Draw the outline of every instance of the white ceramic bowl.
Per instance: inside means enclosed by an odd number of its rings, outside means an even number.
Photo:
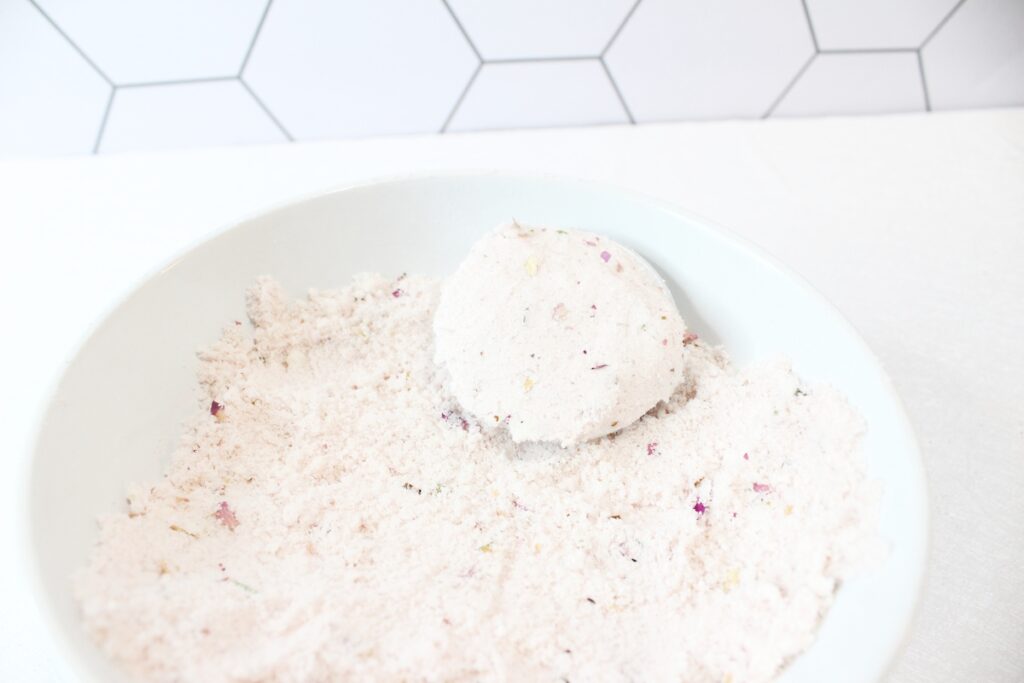
[[[421,177],[351,187],[298,201],[248,220],[188,252],[145,282],[102,322],[79,350],[56,388],[41,425],[28,487],[29,553],[51,630],[74,669],[84,681],[125,681],[82,633],[68,578],[85,561],[95,538],[95,516],[121,507],[126,483],[158,477],[176,441],[194,390],[195,350],[213,341],[226,321],[243,317],[243,290],[259,275],[272,274],[297,296],[310,287],[338,287],[359,271],[449,273],[479,234],[511,216],[523,222],[583,228],[606,234],[643,254],[668,279],[685,320],[707,340],[723,343],[739,364],[778,354],[787,355],[804,379],[829,382],[843,391],[866,418],[870,429],[865,442],[870,474],[884,483],[880,528],[891,549],[881,569],[843,585],[813,647],[794,661],[781,678],[787,682],[865,682],[880,679],[901,644],[918,598],[926,552],[926,495],[922,464],[909,423],[887,376],[859,336],[831,305],[799,278],[743,241],[671,207],[612,188],[568,180],[483,173]]]

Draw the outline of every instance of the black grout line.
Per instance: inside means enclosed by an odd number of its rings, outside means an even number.
[[[485,60],[470,37],[468,33],[447,0],[440,0],[445,7],[468,44],[476,56],[478,60],[483,61]]]
[[[801,0],[807,24],[815,51],[820,52],[821,51],[811,17],[808,5],[807,4],[807,0]]]
[[[238,76],[241,77],[249,61],[258,38],[261,32],[273,1],[274,0],[267,0],[265,7],[253,35],[238,72]]]
[[[636,0],[619,25],[599,55],[603,58],[617,39],[633,15],[642,0]]]
[[[567,56],[545,57],[533,57],[511,58],[491,59],[483,60],[487,64],[509,64],[524,63],[547,62],[583,61],[600,59],[600,57],[595,55],[587,56]]]
[[[118,88],[137,88],[170,86],[207,83],[216,82],[224,82],[236,80],[239,76],[232,75],[228,76],[222,76],[202,77],[183,79],[177,79],[161,81],[126,83],[117,85]]]
[[[115,95],[117,90],[117,86],[111,86],[110,92],[97,134],[94,145],[92,150],[92,154],[97,154],[104,135]]]
[[[819,54],[828,55],[832,54],[841,55],[846,54],[899,53],[912,53],[917,51],[917,48],[909,47],[911,48],[847,48],[819,50]]]
[[[599,61],[613,89],[621,104],[630,124],[636,124],[636,121],[624,97],[603,57]]]
[[[293,142],[294,138],[284,126],[265,104],[256,94],[243,78],[239,77],[237,81],[249,94],[255,102],[264,112],[283,134],[288,142]]]
[[[930,33],[924,39],[918,49],[923,49],[945,25],[959,10],[967,0],[959,0],[959,2],[953,7]]]
[[[477,66],[444,122],[439,132],[445,133],[454,117],[485,64],[481,61]]]
[[[919,70],[924,97],[926,111],[932,111],[929,92],[923,64],[923,58],[920,50],[917,50],[916,53]]]
[[[813,53],[810,57],[791,80],[781,93],[775,100],[761,118],[765,119],[770,117],[777,107],[805,73],[817,57],[817,53]]]
[[[104,73],[94,61],[89,58],[86,54],[54,20],[43,10],[35,0],[27,0],[39,13],[64,39],[85,61],[102,78],[112,87],[116,84]]]

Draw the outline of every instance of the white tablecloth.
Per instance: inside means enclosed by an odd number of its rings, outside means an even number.
[[[1024,110],[843,119],[675,124],[372,140],[77,159],[0,162],[0,485],[0,603],[0,681],[72,681],[37,622],[22,574],[19,534],[25,523],[15,493],[21,490],[32,428],[44,391],[87,329],[137,282],[181,251],[243,215],[310,190],[381,176],[433,169],[498,168],[553,172],[609,181],[672,201],[729,227],[771,251],[809,279],[851,319],[889,370],[920,436],[930,483],[933,546],[924,600],[905,651],[890,676],[893,682],[977,681],[1015,683],[1024,678],[1024,291]]]

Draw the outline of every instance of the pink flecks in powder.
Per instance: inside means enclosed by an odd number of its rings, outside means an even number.
[[[668,339],[666,338],[662,340],[662,345],[667,347],[668,343]]]
[[[685,345],[689,345],[695,342],[699,338],[698,334],[688,331],[684,335],[681,342]]]
[[[746,453],[746,451],[743,455],[743,459],[745,460],[749,460],[749,453]]]
[[[591,370],[599,370],[608,367],[607,364],[602,363],[592,366]]]
[[[646,451],[648,456],[652,456],[658,453],[657,452],[658,442],[649,442],[646,446]]]
[[[607,251],[603,251],[599,254],[603,261],[607,263],[611,258],[611,254]]]
[[[441,419],[447,423],[452,424],[458,424],[461,429],[468,432],[469,428],[469,423],[466,418],[453,412],[441,412]]]
[[[222,501],[214,515],[222,524],[232,531],[240,524],[233,510],[231,510],[226,501]]]
[[[215,401],[211,401],[210,410],[210,415],[216,416],[220,413],[224,406],[218,402],[214,400]]]
[[[505,434],[472,438],[506,409],[478,415],[459,437],[463,418],[442,383],[435,381],[431,305],[436,300],[438,282],[409,283],[416,295],[386,300],[400,283],[375,276],[335,294],[338,307],[303,300],[279,308],[273,291],[259,292],[256,341],[233,330],[213,351],[202,371],[203,385],[231,387],[230,393],[215,391],[195,405],[195,429],[187,430],[144,518],[105,514],[96,559],[75,578],[89,634],[144,680],[227,681],[241,668],[255,681],[291,677],[334,681],[359,670],[362,678],[383,680],[398,670],[429,669],[445,680],[479,670],[478,648],[452,648],[426,634],[422,625],[441,621],[443,605],[458,635],[468,622],[480,637],[473,644],[487,649],[496,631],[528,646],[515,653],[522,670],[557,679],[566,662],[549,656],[563,618],[580,627],[571,658],[587,657],[590,671],[650,668],[668,679],[750,680],[761,662],[786,661],[812,640],[817,620],[793,620],[794,609],[824,614],[833,597],[802,588],[823,578],[830,586],[851,576],[864,544],[873,539],[874,489],[864,479],[858,445],[859,421],[841,397],[827,390],[801,399],[807,412],[773,416],[769,402],[797,385],[777,364],[727,372],[731,368],[715,349],[683,348],[677,367],[702,397],[697,403],[677,391],[655,417],[616,439],[601,439],[585,447],[598,457],[572,457],[572,493],[551,504],[544,494],[566,485],[566,467],[539,467],[512,459]],[[682,634],[701,624],[700,638],[682,640],[674,653],[649,652],[650,662],[604,641],[615,633],[643,633],[650,620],[649,597],[677,585],[688,614],[665,610],[665,630]],[[614,563],[586,554],[580,564],[575,543],[552,541],[554,529],[571,528],[585,546],[606,549],[610,526],[657,554],[674,546],[678,557],[708,558],[679,581],[679,562]],[[497,610],[477,593],[499,575],[507,586],[545,579],[567,588],[553,591],[523,591],[512,608]],[[418,598],[391,610],[393,598],[384,591],[352,595],[371,561],[381,577],[400,571],[400,586]],[[778,599],[760,600],[754,590],[721,592],[736,582],[730,570],[742,567],[743,578],[768,576],[781,588]],[[267,356],[249,352],[253,344],[323,355],[318,365],[285,372],[286,353]],[[188,614],[200,604],[212,636],[204,640],[196,630],[161,623],[161,614]],[[785,516],[785,491],[844,491]],[[286,601],[300,611],[308,632],[296,636],[288,620],[248,618],[255,613],[271,613]],[[211,518],[229,494],[246,527],[236,536]],[[280,445],[295,438],[295,452],[318,455],[322,443],[347,445],[313,468],[308,457],[280,457]],[[183,518],[176,496],[201,496],[227,482],[227,493],[196,502],[202,519]],[[449,471],[457,480],[432,497],[401,488],[406,476],[431,487]],[[311,534],[321,557],[347,558],[356,543],[360,563],[333,562],[326,578],[322,562],[306,560]],[[210,399],[216,394],[233,403],[226,423],[209,424]],[[705,496],[712,492],[694,483],[695,473],[715,478],[717,512],[712,518]],[[791,562],[792,553],[763,552],[765,547],[787,547],[809,557],[832,556],[828,564]],[[379,647],[379,633],[412,633],[408,648]],[[208,455],[227,450],[217,443],[237,442],[247,459],[233,463]],[[302,430],[295,431],[295,405],[331,405],[330,414],[304,413]],[[784,633],[749,636],[749,623],[785,623]],[[174,551],[174,568],[154,592],[154,569]],[[565,303],[584,320],[587,294],[579,286]],[[736,444],[756,449],[757,462],[730,463]],[[628,497],[609,502],[609,479],[629,481]],[[414,371],[406,387],[367,379]],[[289,643],[256,658],[251,657],[252,642]],[[748,500],[753,480],[784,488]],[[350,300],[367,297],[360,315],[343,316]],[[177,520],[202,533],[201,539],[167,527]],[[437,566],[472,577],[438,581]],[[259,581],[259,593],[217,578]],[[629,572],[629,590],[603,591]],[[616,264],[599,264],[581,251],[580,260],[599,272]],[[622,364],[603,355],[617,369],[586,380],[612,380]],[[372,343],[363,343],[366,317],[375,320]],[[807,437],[826,428],[830,449]],[[676,512],[675,525],[645,506]],[[323,642],[345,642],[322,659]],[[535,309],[545,319],[560,299]],[[764,420],[765,430],[747,430],[750,420]],[[647,442],[658,442],[656,456],[645,456]],[[690,499],[693,526],[681,510]],[[392,565],[396,558],[415,557],[417,561]],[[487,521],[467,534],[474,518]],[[360,381],[358,391],[338,391]],[[256,475],[247,486],[237,476]]]
[[[398,289],[393,290],[391,294],[393,298],[398,298],[404,295],[405,291],[400,288],[396,288]]]
[[[765,484],[756,482],[753,485],[753,491],[760,493],[766,493],[771,491],[771,487],[769,484]]]
[[[584,240],[583,243],[588,246],[595,247],[597,246],[595,241],[589,240]]]

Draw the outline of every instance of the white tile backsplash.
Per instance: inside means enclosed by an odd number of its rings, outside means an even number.
[[[99,152],[113,152],[233,144],[284,142],[286,138],[280,129],[238,80],[230,80],[120,88],[114,97]]]
[[[52,155],[89,153],[93,150],[112,88],[30,3],[0,0],[0,154],[25,154]]]
[[[806,0],[820,50],[858,50],[888,48],[916,49],[947,14],[958,4],[959,0]]]
[[[801,0],[643,0],[606,54],[606,62],[636,121],[753,117],[762,116],[815,51]]]
[[[485,64],[456,111],[447,129],[453,131],[508,128],[619,123],[628,123],[628,116],[599,59],[500,63]]]
[[[479,65],[478,57],[441,0],[382,0],[341,2],[336,0],[275,0],[268,13],[241,77],[295,139],[304,140],[387,134],[440,131]]]
[[[802,116],[844,114],[875,114],[918,111],[924,111],[926,107],[917,54],[913,51],[897,52],[819,54],[773,110],[772,116]]]
[[[537,58],[599,56],[634,5],[637,0],[447,0],[450,6],[483,58],[489,60]]]
[[[269,0],[34,0],[92,60],[106,76],[119,85],[123,84],[236,75]],[[2,0],[6,2],[22,2],[26,0]]]
[[[187,146],[499,128],[721,118],[872,113],[1024,104],[1024,0],[173,0],[0,0],[0,156],[86,153]]]
[[[968,0],[921,51],[932,109],[944,109],[1024,105],[1024,0]]]

